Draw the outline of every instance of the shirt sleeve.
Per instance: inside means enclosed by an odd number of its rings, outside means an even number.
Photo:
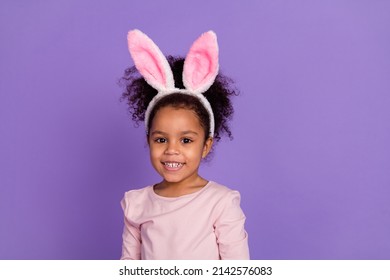
[[[240,206],[240,194],[236,191],[231,191],[226,195],[224,196],[220,202],[221,212],[215,223],[215,231],[221,259],[224,260],[249,260],[248,236],[244,228],[244,224],[246,218]]]
[[[122,251],[121,260],[141,260],[141,239],[140,230],[138,226],[131,223],[127,216],[129,208],[129,203],[128,199],[125,194],[124,198],[122,199],[121,204],[124,214],[124,225],[122,237],[123,241],[122,246]]]

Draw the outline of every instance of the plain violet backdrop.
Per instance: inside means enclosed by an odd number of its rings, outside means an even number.
[[[226,185],[241,192],[252,259],[390,259],[390,10],[390,1],[303,0],[201,1],[132,1],[128,0],[106,1],[89,0],[33,1],[1,0],[0,8],[0,259],[116,259],[120,257],[123,219],[120,201],[125,191],[155,183],[160,179],[150,165],[143,127],[134,127],[127,112],[126,103],[119,101],[122,90],[117,83],[126,68],[132,66],[126,40],[128,30],[138,28],[153,38],[165,54],[185,55],[193,41],[203,32],[212,29],[218,34],[221,71],[235,80],[242,94],[234,99],[235,115],[232,124],[234,141],[223,140],[216,148],[214,159],[202,165],[201,174],[206,178]]]

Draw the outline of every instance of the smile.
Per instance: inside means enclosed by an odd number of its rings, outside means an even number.
[[[185,163],[175,162],[162,162],[162,163],[165,167],[167,169],[171,171],[179,170],[184,164]]]

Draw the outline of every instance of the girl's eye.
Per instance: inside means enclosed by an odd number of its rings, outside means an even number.
[[[156,143],[166,143],[166,139],[164,138],[158,138],[154,140]]]
[[[192,141],[192,140],[188,138],[184,138],[183,140],[182,138],[182,142],[185,144],[191,143]]]

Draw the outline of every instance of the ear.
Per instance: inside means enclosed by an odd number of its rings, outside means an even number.
[[[214,138],[210,137],[206,139],[203,149],[202,154],[202,158],[204,158],[208,155],[211,150],[213,143],[213,139]]]
[[[159,91],[162,91],[174,88],[174,81],[172,71],[167,60],[155,43],[145,34],[138,30],[133,30],[128,33],[128,47],[137,69],[144,78],[151,86]]]
[[[192,92],[200,94],[208,90],[213,83],[218,73],[219,66],[218,61],[218,46],[216,34],[212,31],[208,31],[200,36],[192,45],[185,59],[183,73],[183,82],[185,87]]]

